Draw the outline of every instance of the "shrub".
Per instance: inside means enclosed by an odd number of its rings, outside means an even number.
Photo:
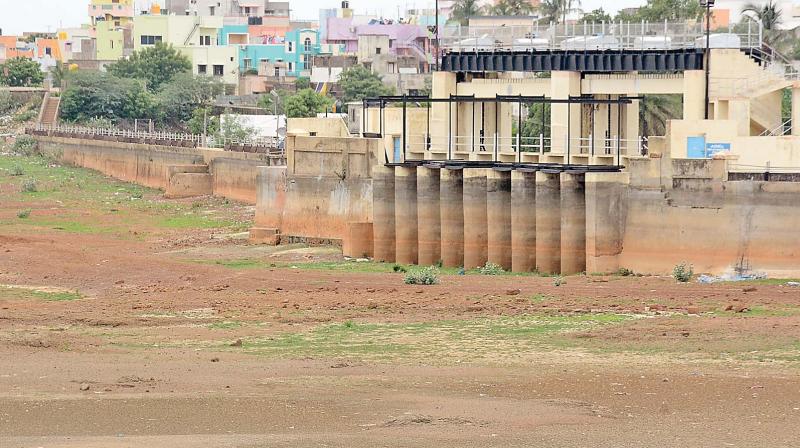
[[[0,114],[4,114],[13,110],[17,108],[19,104],[13,97],[10,91],[6,90],[0,90]]]
[[[31,213],[32,210],[30,209],[26,209],[22,210],[17,213],[17,217],[21,219],[25,219],[29,217]]]
[[[407,269],[401,265],[397,264],[394,264],[393,267],[393,271],[396,272],[400,272],[404,273],[407,272]]]
[[[11,175],[14,176],[20,176],[24,175],[24,170],[21,165],[17,164],[15,164],[11,169]]]
[[[13,121],[19,123],[26,122],[32,120],[38,116],[37,111],[33,110],[29,110],[20,112],[13,117]]]
[[[622,267],[617,271],[617,275],[622,276],[633,276],[636,274],[632,270]]]
[[[22,135],[17,137],[12,147],[12,151],[17,154],[27,156],[31,156],[36,154],[37,150],[37,143],[35,139],[31,136],[27,135]]]
[[[483,275],[500,275],[506,272],[504,270],[500,265],[487,261],[485,265],[479,268],[479,273]]]
[[[438,284],[438,271],[435,267],[431,266],[423,268],[413,269],[407,273],[404,278],[404,284],[427,285],[431,285]]]
[[[23,182],[22,187],[22,192],[36,192],[37,190],[37,184],[35,180],[33,179],[28,179]]]
[[[558,276],[556,277],[555,277],[553,282],[554,286],[558,287],[566,283],[566,281],[563,277],[559,276]]]
[[[693,275],[693,267],[685,262],[681,262],[673,268],[673,276],[676,281],[684,283],[690,281]]]

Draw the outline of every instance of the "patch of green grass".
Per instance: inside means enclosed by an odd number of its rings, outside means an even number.
[[[215,219],[207,216],[194,214],[186,214],[186,215],[166,217],[159,220],[158,225],[162,227],[173,229],[206,229],[228,227],[233,227],[237,224],[231,221]]]
[[[546,350],[557,348],[555,336],[621,323],[631,316],[605,314],[566,316],[529,315],[497,318],[481,318],[469,320],[449,320],[403,323],[370,323],[348,320],[341,323],[323,325],[299,332],[286,332],[269,337],[245,338],[241,348],[232,348],[222,344],[206,341],[196,341],[196,347],[220,350],[241,350],[245,352],[269,357],[289,359],[307,357],[357,357],[380,360],[393,359],[410,359],[434,362],[446,362],[462,359],[476,360],[483,359],[505,358],[510,362],[522,355],[535,349]],[[180,346],[186,346],[185,340]]]
[[[77,291],[73,292],[62,291],[56,292],[39,290],[35,289],[11,286],[2,286],[0,289],[0,300],[26,300],[35,299],[47,301],[70,301],[80,299],[84,297]]]
[[[216,322],[208,325],[208,328],[213,329],[227,330],[232,329],[240,328],[243,324],[239,321],[224,321],[220,322]]]

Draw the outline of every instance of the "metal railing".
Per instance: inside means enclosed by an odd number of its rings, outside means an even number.
[[[497,160],[502,156],[514,155],[516,160],[521,160],[521,156],[526,153],[543,155],[551,153],[575,156],[615,156],[619,155],[632,156],[647,155],[649,149],[647,137],[638,137],[626,139],[612,136],[597,141],[592,137],[574,137],[568,140],[564,138],[560,145],[550,137],[543,134],[536,136],[523,136],[519,134],[511,136],[502,136],[492,133],[484,136],[476,135],[453,135],[449,137],[433,136],[429,134],[416,134],[408,133],[405,142],[400,141],[400,146],[386,147],[386,160],[397,163],[417,159],[418,155],[429,151],[435,153],[448,153],[447,159],[455,160],[468,158],[470,154],[492,156],[492,160]]]
[[[283,156],[284,150],[277,137],[260,137],[248,139],[234,139],[222,137],[214,138],[196,134],[168,132],[155,132],[133,131],[117,128],[108,128],[62,125],[46,125],[39,124],[25,128],[27,134],[59,136],[104,140],[112,140],[158,144],[162,144],[166,146],[219,148],[227,150],[243,152],[261,152],[277,156]]]
[[[792,119],[788,118],[779,125],[771,129],[768,129],[762,132],[759,136],[783,136],[789,134],[791,131],[792,123]]]
[[[495,51],[600,50],[663,50],[697,48],[706,48],[704,24],[699,22],[667,22],[653,23],[645,22],[633,23],[615,22],[560,24],[541,24],[533,19],[530,25],[498,26],[447,26],[442,28],[440,47],[446,51],[477,52]],[[712,47],[721,46],[725,48],[761,48],[763,44],[763,32],[760,24],[748,20],[747,25],[740,25],[735,28],[717,29],[713,32]]]

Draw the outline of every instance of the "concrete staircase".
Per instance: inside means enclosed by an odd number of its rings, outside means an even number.
[[[60,96],[51,96],[49,92],[48,92],[43,100],[39,116],[38,123],[44,125],[57,125],[60,105]]]

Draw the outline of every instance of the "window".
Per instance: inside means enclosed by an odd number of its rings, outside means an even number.
[[[213,16],[215,15],[215,6],[209,6],[210,14],[208,15]]]
[[[213,72],[214,76],[223,76],[224,74],[224,66],[222,65],[214,65],[213,68]]]
[[[158,42],[162,42],[162,36],[157,36],[143,35],[140,37],[140,41],[142,45],[153,45]]]
[[[211,36],[208,35],[204,36],[201,35],[200,38],[200,45],[203,46],[210,46],[211,44]]]
[[[243,59],[243,65],[245,69],[249,69],[252,68],[252,59],[248,58],[244,58],[246,59]]]
[[[310,68],[309,55],[307,54],[303,54],[303,70],[307,70]]]
[[[294,42],[290,41],[288,43],[287,41],[288,47],[288,52],[293,52],[293,43]]]
[[[198,66],[198,74],[207,74],[207,65],[203,64],[199,65]]]
[[[376,51],[375,53],[376,55],[380,55],[381,53],[381,49],[380,47],[376,47]]]
[[[46,47],[45,50],[45,55],[50,56],[52,55],[52,49],[50,47]]]
[[[288,62],[288,70],[289,72],[293,72],[294,70],[293,64],[292,62]]]
[[[312,48],[311,38],[306,37],[304,41],[304,51],[306,52],[310,52]]]
[[[388,47],[391,48],[393,47],[393,41],[391,38],[388,42]]]
[[[275,77],[279,77],[280,75],[280,68],[276,66],[274,69],[274,75]]]

